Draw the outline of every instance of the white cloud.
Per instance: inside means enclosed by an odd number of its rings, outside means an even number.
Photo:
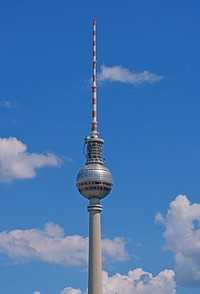
[[[41,294],[40,291],[35,291],[34,294]]]
[[[127,275],[122,275],[118,273],[110,277],[107,272],[103,272],[103,294],[112,294],[116,293],[121,294],[131,294],[135,293],[140,294],[176,294],[176,286],[174,280],[174,272],[171,270],[165,270],[161,272],[155,277],[150,273],[144,271],[140,268],[130,271],[129,271]],[[59,294],[84,294],[87,292],[83,292],[78,289],[66,288]]]
[[[139,268],[128,272],[128,275],[122,275],[118,273],[111,277],[109,277],[107,273],[104,273],[103,278],[103,285],[104,293],[109,294],[117,293],[130,294],[134,293],[141,294],[148,294],[152,293],[157,294],[174,294],[175,292],[174,272],[170,270],[165,270],[161,272],[154,278],[151,273],[146,272]]]
[[[65,236],[63,228],[52,223],[46,223],[43,230],[39,229],[21,230],[15,230],[8,232],[0,232],[0,252],[5,253],[12,259],[19,261],[35,260],[35,259],[68,266],[86,266],[87,262],[88,248],[88,239],[78,235]],[[126,252],[123,238],[116,237],[114,240],[102,239],[102,250],[103,258],[106,258],[106,262],[110,262],[123,261],[129,259],[128,253]]]
[[[68,288],[65,288],[62,290],[60,294],[84,294],[83,291],[82,293],[80,289],[74,289],[70,287],[66,287]]]
[[[165,249],[173,251],[174,253],[176,265],[175,268],[175,277],[177,282],[180,286],[195,287],[200,287],[200,204],[191,204],[187,197],[183,195],[178,195],[175,200],[170,203],[170,207],[165,217],[161,216],[161,214],[157,214],[156,219],[164,225],[166,229],[164,235],[166,242]]]
[[[60,162],[59,158],[54,155],[55,154],[49,153],[45,154],[29,153],[27,151],[27,146],[16,138],[14,136],[9,138],[0,138],[0,182],[9,182],[16,179],[23,179],[32,178],[36,176],[36,169],[48,166],[58,166]]]
[[[161,80],[164,77],[148,72],[150,71],[145,71],[138,73],[129,71],[129,70],[120,66],[106,67],[108,66],[103,65],[102,64],[100,73],[98,75],[98,81],[103,81],[118,82],[127,83],[135,85],[138,85],[146,83],[152,84]]]
[[[108,239],[103,239],[102,242],[102,253],[103,261],[111,260],[116,261],[124,261],[129,259],[129,254],[126,252],[125,247],[125,241],[124,239],[120,237],[117,237],[112,240]]]

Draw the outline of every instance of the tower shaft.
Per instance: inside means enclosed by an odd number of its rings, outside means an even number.
[[[102,210],[102,207],[98,198],[91,198],[90,200],[90,204],[88,205],[89,219],[89,264],[88,275],[89,273],[88,280],[88,294],[102,294],[102,266],[101,245],[101,231],[100,218],[100,214]]]

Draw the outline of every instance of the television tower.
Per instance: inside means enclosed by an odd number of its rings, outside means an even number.
[[[96,63],[97,63],[96,56],[96,18],[93,21],[93,71],[92,94],[92,127],[90,136],[86,136],[85,141],[85,146],[86,164],[78,173],[76,181],[76,185],[81,195],[82,195],[89,200],[88,210],[89,214],[89,258],[88,281],[88,294],[102,294],[102,267],[101,244],[101,237],[100,214],[102,210],[102,205],[100,204],[100,200],[108,195],[112,188],[113,184],[111,172],[104,166],[104,161],[102,153],[102,147],[104,140],[98,137],[97,122],[97,106]]]

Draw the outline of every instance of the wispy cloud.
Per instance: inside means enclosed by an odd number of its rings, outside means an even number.
[[[15,107],[15,105],[12,101],[8,100],[1,100],[0,103],[0,108],[5,108],[9,109]]]
[[[60,159],[52,153],[43,154],[33,153],[27,153],[27,146],[16,138],[11,136],[10,138],[0,138],[0,182],[10,182],[16,179],[21,179],[34,178],[36,175],[36,169],[49,166],[58,166],[60,163]]]
[[[43,229],[38,229],[36,228],[28,230],[15,230],[8,232],[0,232],[0,253],[6,253],[12,260],[19,261],[39,260],[68,266],[86,266],[88,258],[88,238],[85,238],[79,235],[65,235],[63,228],[53,223],[46,223]],[[115,262],[128,260],[129,256],[125,249],[125,242],[123,238],[118,237],[112,240],[106,239],[102,239],[102,251],[103,257],[106,262]]]
[[[166,244],[165,249],[173,251],[174,253],[176,263],[175,270],[175,277],[177,282],[180,286],[193,287],[200,287],[200,204],[197,203],[191,204],[187,197],[183,195],[178,195],[175,200],[170,203],[170,207],[166,215],[167,216],[162,216],[159,212],[156,216],[156,221],[162,223],[165,227],[164,238],[165,236]]]
[[[144,71],[139,73],[130,71],[129,69],[119,66],[108,67],[108,66],[103,65],[102,64],[100,73],[98,75],[98,81],[102,82],[104,81],[117,82],[126,83],[134,85],[138,85],[146,83],[151,84],[155,83],[163,79],[163,76],[158,75],[151,73],[148,71]]]

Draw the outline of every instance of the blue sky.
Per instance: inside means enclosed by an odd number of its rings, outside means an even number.
[[[110,195],[103,200],[102,225],[103,268],[104,294],[120,293],[159,294],[177,294],[199,293],[200,281],[200,231],[199,227],[200,217],[200,140],[199,133],[200,121],[199,110],[200,26],[200,1],[158,1],[136,0],[112,1],[59,1],[9,1],[1,0],[0,5],[1,40],[0,55],[0,192],[1,197],[0,214],[0,292],[7,294],[83,294],[87,289],[87,248],[88,224],[87,201],[80,196],[75,186],[76,175],[85,162],[83,152],[83,138],[91,132],[92,19],[97,18],[98,98],[98,124],[100,135],[105,141],[104,148],[105,165],[113,172],[114,187]]]

